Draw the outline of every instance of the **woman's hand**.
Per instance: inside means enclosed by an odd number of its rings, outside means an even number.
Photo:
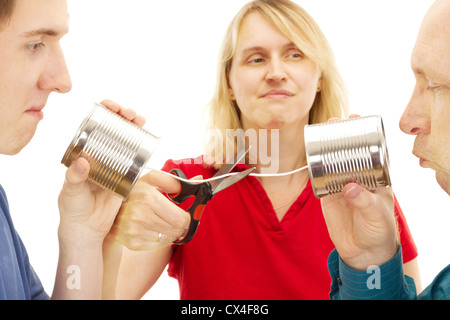
[[[172,245],[172,242],[184,236],[189,227],[190,221],[190,214],[178,207],[162,193],[174,194],[180,192],[180,184],[176,179],[156,171],[152,171],[139,179],[134,187],[127,200],[123,203],[115,222],[110,232],[110,236],[127,247],[132,250],[148,250]]]

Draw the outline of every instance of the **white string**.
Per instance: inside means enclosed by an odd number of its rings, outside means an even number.
[[[306,166],[296,169],[292,171],[282,173],[270,174],[254,173],[250,173],[250,175],[257,177],[274,177],[285,176],[293,174],[299,172],[308,168],[307,164]]]
[[[197,182],[199,183],[208,182],[220,179],[234,175],[240,173],[238,172],[234,172],[222,175],[217,177],[213,177],[208,179],[200,180],[194,179],[196,180],[191,180],[180,177],[177,176],[168,172],[156,169],[148,168],[147,169],[159,172],[168,175],[181,181],[188,182]],[[290,175],[299,172],[308,168],[307,164],[306,166],[288,172],[271,174],[256,173],[252,173],[248,174],[251,176],[260,177],[277,177]]]

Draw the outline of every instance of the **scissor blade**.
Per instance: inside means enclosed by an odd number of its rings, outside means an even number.
[[[214,176],[215,177],[226,174],[232,171],[235,166],[242,160],[249,150],[251,148],[246,148],[248,149],[241,149],[239,153],[237,155],[237,161],[232,163],[228,163],[223,166],[222,167]]]
[[[251,168],[244,171],[235,174],[222,180],[214,187],[212,191],[214,195],[215,194],[223,190],[236,183],[247,176],[247,175],[251,173],[255,168]]]

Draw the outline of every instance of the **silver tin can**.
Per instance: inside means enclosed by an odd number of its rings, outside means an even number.
[[[313,190],[317,199],[324,196],[341,192],[344,186],[349,182],[353,181],[370,190],[374,190],[378,187],[391,185],[389,173],[389,160],[383,123],[381,116],[368,116],[305,126],[304,131],[305,147],[309,173]]]
[[[61,162],[68,168],[74,160],[83,157],[90,163],[89,180],[103,187],[112,191],[126,199],[157,145],[159,138],[99,104],[95,104],[93,108],[83,121],[66,151]]]

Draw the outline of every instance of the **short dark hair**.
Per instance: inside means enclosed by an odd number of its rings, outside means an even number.
[[[16,0],[0,0],[0,27],[2,26],[11,18],[14,7]]]

